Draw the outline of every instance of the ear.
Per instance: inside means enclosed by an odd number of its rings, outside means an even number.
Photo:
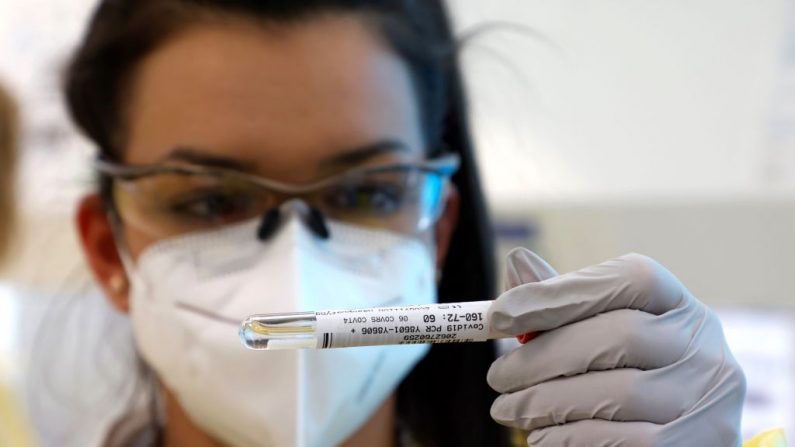
[[[447,256],[454,232],[457,226],[460,212],[460,194],[454,184],[450,183],[446,194],[445,209],[436,224],[435,230],[436,252],[436,266],[437,270],[441,270],[444,265]]]
[[[115,308],[124,313],[129,313],[129,303],[128,298],[129,282],[118,252],[108,215],[99,196],[94,194],[84,197],[79,203],[76,216],[77,227],[86,259],[97,281],[102,288],[106,296]]]

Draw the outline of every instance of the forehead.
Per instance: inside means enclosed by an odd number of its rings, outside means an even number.
[[[177,146],[197,147],[212,153],[249,161],[263,171],[294,171],[340,152],[385,139],[397,139],[416,152],[421,150],[420,125],[415,96],[406,64],[381,41],[364,19],[353,16],[330,16],[310,19],[290,25],[263,25],[240,21],[192,26],[172,38],[145,59],[134,76],[127,113],[127,137],[124,145],[126,162],[137,164],[158,162]],[[307,171],[296,175],[312,176]]]

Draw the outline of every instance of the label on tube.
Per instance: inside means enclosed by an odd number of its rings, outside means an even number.
[[[374,345],[479,342],[491,338],[487,318],[487,313],[492,301],[476,301],[478,302],[446,303],[409,306],[340,310],[316,311],[316,326],[315,331],[318,349]]]

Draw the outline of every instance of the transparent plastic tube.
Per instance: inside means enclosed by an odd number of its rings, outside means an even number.
[[[246,347],[257,350],[292,349],[310,348],[319,349],[392,344],[455,343],[485,341],[490,339],[510,337],[510,335],[493,332],[488,325],[487,313],[492,301],[479,301],[475,302],[449,303],[394,307],[388,307],[292,313],[252,315],[242,322],[240,332],[241,341]]]

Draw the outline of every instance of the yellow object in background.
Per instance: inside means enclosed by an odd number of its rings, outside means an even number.
[[[19,405],[12,392],[0,382],[0,446],[5,447],[33,447],[37,445],[34,441],[32,429],[28,422],[24,412]]]
[[[743,445],[743,447],[786,447],[786,441],[783,429],[774,429],[762,433],[747,441]]]

